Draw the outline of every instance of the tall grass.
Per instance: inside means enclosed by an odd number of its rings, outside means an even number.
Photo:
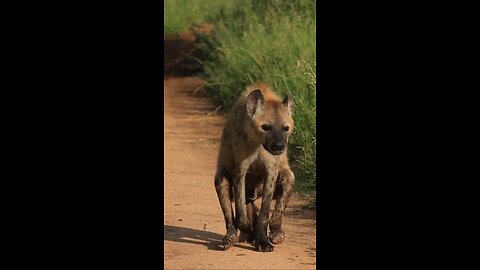
[[[216,102],[221,105],[225,112],[229,110],[240,93],[244,90],[247,85],[259,80],[268,83],[282,96],[288,94],[293,96],[296,105],[294,114],[295,126],[295,131],[291,138],[290,155],[297,180],[296,185],[297,190],[314,192],[316,180],[316,49],[315,0],[239,0],[230,10],[221,9],[219,13],[208,19],[215,22],[216,30],[208,36],[197,33],[206,54],[203,59],[205,77],[208,83],[208,90]]]
[[[229,7],[233,5],[234,0],[164,0],[164,35],[167,35],[180,32],[185,29],[193,25],[193,24],[206,22],[208,15],[218,11],[221,7]]]

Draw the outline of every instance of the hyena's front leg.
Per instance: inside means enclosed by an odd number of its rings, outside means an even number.
[[[221,170],[218,170],[215,176],[215,186],[217,194],[224,216],[226,225],[227,233],[224,238],[222,242],[222,248],[226,249],[230,248],[233,244],[237,242],[237,231],[233,223],[233,213],[231,197],[231,188],[230,184],[223,174]]]
[[[274,244],[279,244],[283,242],[285,238],[285,233],[281,228],[283,215],[286,208],[292,192],[295,179],[293,172],[288,168],[280,171],[278,179],[280,185],[278,192],[275,193],[275,197],[276,201],[275,208],[269,223],[270,231],[269,240]]]
[[[259,211],[258,207],[257,207],[254,202],[258,197],[258,192],[257,187],[252,185],[251,187],[246,186],[246,204],[248,221],[251,227],[252,227],[252,231],[250,233],[246,233],[240,232],[238,239],[239,242],[245,242],[245,241],[251,244],[253,244],[255,239],[254,228],[255,230],[255,225],[254,225],[257,221],[257,216],[258,218]],[[247,175],[247,184],[248,182],[248,173]]]
[[[270,206],[273,195],[278,174],[277,171],[270,171],[265,181],[264,186],[264,193],[261,206],[260,212],[255,225],[255,245],[257,250],[263,252],[268,252],[273,251],[273,246],[269,242],[267,235],[267,230],[269,219],[269,214]]]

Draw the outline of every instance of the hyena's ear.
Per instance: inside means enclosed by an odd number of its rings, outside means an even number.
[[[249,93],[246,100],[246,108],[247,114],[251,117],[252,117],[259,114],[263,111],[264,101],[264,97],[260,90],[258,89],[257,89]]]
[[[287,107],[289,113],[291,116],[293,112],[294,104],[293,99],[289,96],[287,95],[283,101],[283,105]]]

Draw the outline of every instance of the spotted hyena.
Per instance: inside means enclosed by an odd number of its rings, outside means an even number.
[[[255,244],[256,250],[264,252],[274,251],[272,244],[279,244],[285,239],[285,234],[281,228],[283,214],[289,200],[295,179],[288,163],[287,152],[288,139],[294,129],[294,122],[292,118],[293,101],[288,95],[282,100],[266,85],[262,83],[257,83],[248,87],[239,98],[233,108],[227,120],[222,136],[215,178],[215,187],[225,219],[227,232],[222,243],[223,248],[227,249],[238,241],[248,241]],[[276,201],[275,209],[269,221],[269,209],[273,197]],[[262,196],[262,202],[260,211],[255,205],[254,201]],[[235,215],[232,207],[233,197],[235,202]],[[266,236],[268,224],[270,229],[270,235]],[[237,238],[237,229],[241,231]]]

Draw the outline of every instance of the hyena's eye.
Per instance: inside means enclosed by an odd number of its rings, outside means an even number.
[[[272,126],[268,124],[264,124],[260,127],[265,131],[270,131],[272,128]]]
[[[283,129],[284,131],[288,132],[289,130],[289,126],[284,126]]]

